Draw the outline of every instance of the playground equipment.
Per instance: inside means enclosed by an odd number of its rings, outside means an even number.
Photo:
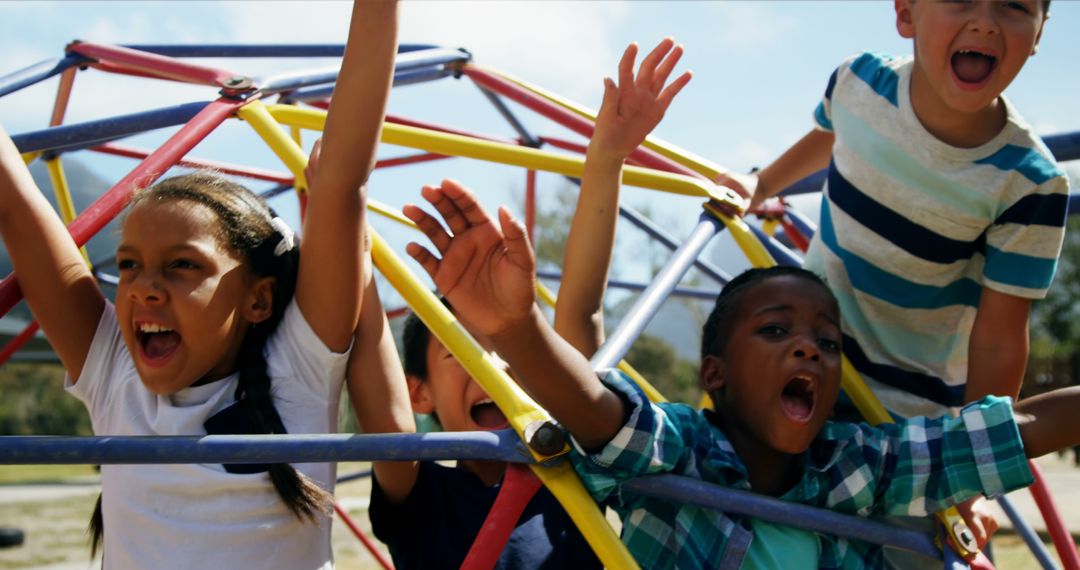
[[[226,173],[276,183],[270,194],[296,189],[302,213],[307,185],[303,172],[307,157],[299,143],[301,130],[321,131],[336,71],[296,73],[260,79],[184,61],[177,58],[340,57],[344,46],[112,46],[78,42],[68,45],[65,56],[0,77],[0,97],[59,74],[59,88],[49,128],[12,136],[27,162],[41,158],[49,170],[62,215],[80,247],[123,209],[135,188],[150,184],[175,165],[216,168]],[[246,463],[405,459],[485,459],[512,462],[501,494],[464,565],[469,568],[491,567],[515,522],[514,511],[524,505],[542,482],[551,489],[608,568],[637,567],[562,455],[568,448],[550,417],[503,373],[421,281],[414,276],[380,236],[373,235],[373,258],[380,272],[500,407],[512,428],[499,432],[393,435],[182,436],[162,438],[0,438],[0,463]],[[455,76],[471,79],[516,132],[518,139],[499,139],[390,115],[383,131],[383,144],[419,149],[422,153],[378,161],[383,168],[460,156],[527,168],[526,221],[535,217],[535,170],[580,177],[584,160],[578,155],[539,150],[542,145],[581,154],[583,145],[558,138],[534,136],[518,121],[505,100],[513,101],[587,138],[593,131],[593,113],[541,89],[498,72],[473,65],[467,51],[408,44],[399,48],[395,86]],[[764,230],[723,214],[717,205],[742,206],[739,197],[708,182],[721,169],[668,144],[651,138],[631,155],[623,180],[624,184],[702,198],[707,202],[697,223],[682,244],[628,208],[620,208],[624,217],[672,249],[673,254],[591,362],[598,368],[615,366],[692,265],[722,284],[729,275],[697,257],[713,237],[725,228],[754,265],[799,264],[799,256],[769,235],[770,226],[782,226],[794,246],[801,250],[813,232],[812,225],[792,209],[774,204]],[[680,477],[666,476],[632,481],[633,490],[912,551],[950,561],[951,549],[940,550],[931,537],[864,519],[787,503]],[[62,122],[79,68],[195,84],[218,90],[216,99],[68,125]],[[196,144],[231,117],[247,122],[289,170],[283,173],[187,157]],[[77,217],[61,164],[61,154],[82,150],[141,159],[141,163]],[[884,421],[889,417],[846,363],[843,387],[870,421]],[[119,145],[113,141],[148,130],[180,126],[166,142],[151,152]],[[1065,567],[1080,569],[1080,559],[1062,525],[1051,531]],[[1080,134],[1047,138],[1060,160],[1080,159]],[[21,296],[14,274],[0,281],[0,315],[8,312]],[[33,323],[0,353],[5,359],[37,331]],[[390,207],[372,200],[371,210],[405,225],[412,224]],[[963,554],[973,554],[961,533],[952,539]],[[945,516],[946,530],[961,530],[955,513]],[[653,399],[663,398],[639,375],[634,376]],[[100,263],[95,272],[106,283],[112,278]],[[1036,552],[1044,567],[1053,567],[1047,554]],[[1049,523],[1061,521],[1047,508]],[[541,298],[551,303],[551,294],[541,290]],[[812,181],[795,188],[806,191]]]

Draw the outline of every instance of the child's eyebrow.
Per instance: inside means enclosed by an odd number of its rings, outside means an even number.
[[[794,307],[789,304],[777,304],[775,305],[769,305],[759,308],[750,315],[755,316],[773,312],[794,312]],[[827,320],[831,325],[839,327],[839,320],[832,314],[824,311],[819,313],[819,316]]]

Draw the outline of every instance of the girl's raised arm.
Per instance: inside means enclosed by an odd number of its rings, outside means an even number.
[[[22,291],[31,309],[72,379],[79,377],[104,306],[104,298],[95,280],[65,226],[35,184],[16,147],[5,131],[0,127],[0,232],[15,270]]]
[[[318,179],[310,194],[304,228],[296,296],[299,307],[317,335],[331,350],[342,351],[349,346],[357,321],[362,298],[363,257],[360,250],[366,222],[366,182],[373,168],[378,140],[392,81],[397,43],[397,2],[392,0],[363,0],[354,3],[348,41],[324,131]]]

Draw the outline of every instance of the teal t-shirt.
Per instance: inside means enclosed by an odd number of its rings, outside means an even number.
[[[820,554],[820,543],[816,534],[805,530],[787,526],[779,525],[756,519],[750,519],[753,538],[741,568],[745,570],[773,570],[781,568],[787,570],[817,570]]]

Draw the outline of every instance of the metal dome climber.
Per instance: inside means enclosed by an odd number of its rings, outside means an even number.
[[[307,158],[299,144],[301,129],[321,131],[335,72],[294,73],[258,80],[229,71],[188,63],[177,58],[340,57],[344,46],[112,46],[76,42],[68,46],[65,56],[0,77],[0,97],[60,74],[59,89],[49,128],[12,136],[27,162],[44,158],[71,234],[80,247],[124,208],[134,188],[148,185],[174,165],[215,167],[226,173],[277,183],[276,194],[295,187],[302,209],[307,185],[303,172]],[[511,462],[503,489],[464,566],[471,568],[491,568],[517,517],[509,516],[526,503],[541,482],[551,488],[608,568],[633,568],[636,564],[561,456],[567,449],[550,417],[506,376],[379,236],[374,236],[373,258],[381,273],[499,406],[510,422],[512,431],[401,435],[249,436],[183,436],[163,438],[0,438],[0,464],[39,463],[140,463],[314,461],[476,458]],[[503,101],[507,98],[585,137],[591,136],[593,113],[543,90],[494,71],[474,66],[467,51],[405,44],[399,49],[395,86],[463,75],[473,81],[516,131],[517,140],[486,137],[423,122],[388,116],[382,143],[419,149],[424,153],[380,161],[377,167],[391,167],[458,156],[527,168],[526,220],[535,207],[535,170],[580,177],[583,158],[538,149],[543,145],[580,153],[585,148],[575,142],[531,135]],[[720,168],[652,138],[632,154],[622,180],[628,185],[703,198],[708,201],[694,229],[682,244],[628,208],[620,207],[624,217],[675,251],[592,361],[596,368],[616,365],[653,315],[693,264],[722,284],[728,275],[697,257],[715,234],[726,228],[754,266],[801,263],[798,256],[771,238],[767,232],[716,210],[717,202],[739,207],[739,199],[708,182]],[[913,551],[950,560],[951,549],[941,552],[930,537],[861,518],[801,506],[674,476],[663,476],[630,482],[634,490]],[[61,124],[76,74],[79,68],[199,84],[220,90],[217,99],[70,125]],[[185,155],[209,133],[233,116],[247,121],[289,170],[289,174],[189,158]],[[139,158],[142,162],[77,218],[60,161],[62,153],[83,150]],[[870,421],[884,421],[889,417],[847,364],[842,385]],[[164,144],[151,152],[120,146],[111,141],[152,129],[181,126]],[[812,225],[791,208],[775,207],[768,213],[800,245],[813,231]],[[1080,568],[1080,557],[1061,540],[1070,538],[1052,508],[1043,509],[1066,568]],[[1045,139],[1063,161],[1080,157],[1080,137],[1074,134]],[[14,274],[0,282],[0,314],[6,314],[21,296]],[[1,363],[37,331],[31,326],[0,352]],[[371,210],[406,225],[412,224],[392,208],[370,199]],[[663,396],[623,364],[654,400]],[[1037,482],[1035,492],[1049,503],[1044,486]],[[1035,552],[1044,566],[1052,566],[1047,554]],[[946,517],[946,527],[953,529],[956,513]],[[550,304],[554,298],[545,289],[539,295]],[[277,95],[276,104],[263,101]]]

